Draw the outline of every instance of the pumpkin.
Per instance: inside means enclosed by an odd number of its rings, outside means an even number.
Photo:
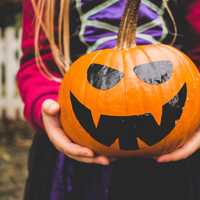
[[[134,42],[136,29],[137,13],[140,1],[129,0],[121,24],[116,48],[96,51],[82,56],[71,65],[70,69],[65,75],[61,85],[59,96],[59,101],[61,109],[60,116],[61,125],[68,136],[76,143],[90,148],[99,154],[122,157],[127,156],[157,156],[169,152],[180,147],[192,137],[200,122],[200,78],[198,70],[194,64],[185,54],[171,46],[162,44],[154,44],[137,46]]]

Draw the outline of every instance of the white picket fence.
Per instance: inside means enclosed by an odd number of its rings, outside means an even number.
[[[19,61],[21,53],[20,52],[20,32],[18,32],[18,34],[16,29],[12,27],[9,27],[3,30],[0,29],[0,118],[5,117],[9,119],[13,119],[14,120],[19,118],[23,118],[22,111],[23,113],[23,105],[19,96],[18,93],[16,85],[16,73],[19,68]]]

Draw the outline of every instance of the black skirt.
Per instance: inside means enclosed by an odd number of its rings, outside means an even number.
[[[108,167],[80,163],[66,157],[57,152],[44,133],[37,133],[34,138],[29,157],[29,174],[27,180],[25,191],[24,200],[148,200],[200,200],[200,152],[195,153],[193,156],[186,160],[173,163],[164,164],[160,164],[152,160],[138,158],[124,159],[113,163]]]

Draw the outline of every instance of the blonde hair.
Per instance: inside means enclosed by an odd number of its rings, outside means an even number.
[[[63,76],[65,72],[69,69],[70,59],[70,51],[69,49],[70,45],[69,34],[70,36],[69,25],[69,4],[70,0],[60,0],[58,16],[56,17],[57,14],[55,9],[57,5],[58,0],[31,0],[35,14],[36,18],[35,19],[35,51],[36,61],[37,65],[42,73],[49,79],[61,82],[61,78],[54,76],[47,68],[45,64],[42,59],[40,52],[40,45],[39,47],[40,42],[39,40],[40,32],[43,31],[49,43],[53,57],[58,68],[62,76]],[[58,34],[56,39],[55,31],[55,27],[58,28],[57,32]]]
[[[36,18],[35,25],[35,52],[37,65],[40,70],[48,79],[54,80],[60,82],[62,78],[57,77],[52,74],[48,69],[44,63],[41,57],[40,52],[40,46],[39,48],[40,40],[39,42],[40,31],[44,32],[49,42],[52,54],[58,68],[62,76],[64,76],[65,72],[68,71],[70,63],[70,42],[69,37],[70,39],[69,20],[69,14],[70,0],[31,0],[35,14]],[[173,23],[174,28],[173,41],[169,44],[173,45],[175,43],[177,35],[177,29],[176,25],[175,20],[168,5],[168,0],[162,0],[163,2],[162,7],[166,9]],[[56,39],[55,32],[55,27],[58,28],[57,32],[58,36]],[[59,12],[57,13],[56,7],[58,6],[59,1]],[[58,14],[56,18],[55,16]]]

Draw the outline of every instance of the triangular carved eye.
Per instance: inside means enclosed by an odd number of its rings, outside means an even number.
[[[139,79],[140,79],[149,84],[161,84],[167,81],[171,78],[173,69],[173,65],[170,61],[166,60],[162,60],[164,61],[160,61],[152,62],[136,66],[133,70]]]
[[[94,87],[98,89],[106,90],[111,88],[115,86],[124,76],[123,72],[121,72],[115,69],[108,67],[104,65],[98,64],[91,64],[89,67],[87,74],[87,78],[90,84]]]

